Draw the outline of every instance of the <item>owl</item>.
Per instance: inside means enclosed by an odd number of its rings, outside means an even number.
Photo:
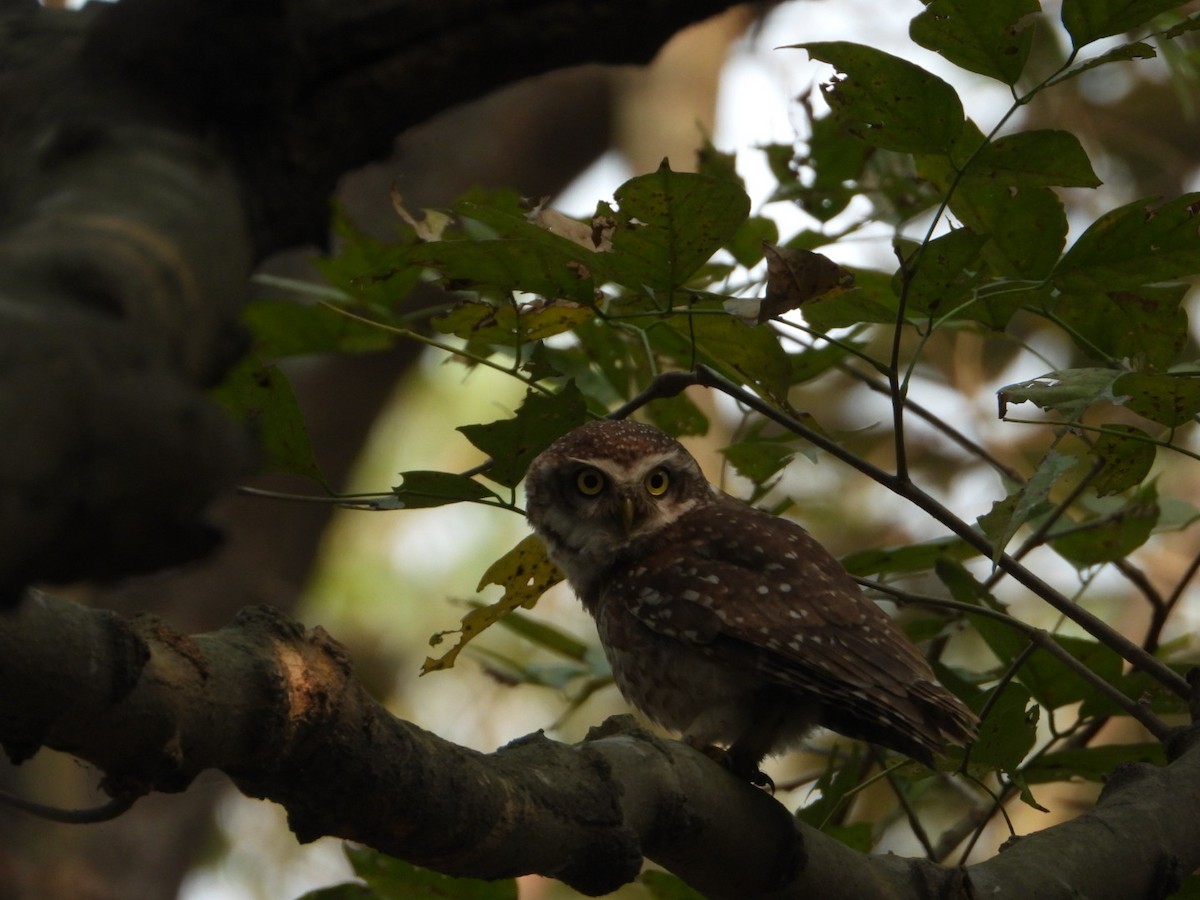
[[[725,761],[733,771],[756,781],[763,758],[795,746],[815,725],[897,750],[929,765],[949,744],[963,745],[975,736],[978,720],[968,708],[937,683],[925,658],[888,616],[866,596],[840,563],[798,524],[751,507],[709,485],[695,460],[680,443],[653,427],[634,422],[604,420],[583,425],[555,442],[533,461],[526,480],[527,518],[595,621],[618,689],[644,715],[702,749],[726,747]]]

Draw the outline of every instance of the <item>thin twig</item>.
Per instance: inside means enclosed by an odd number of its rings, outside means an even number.
[[[934,860],[934,847],[916,811],[895,775],[895,770],[887,767],[882,753],[878,747],[871,746],[870,753],[886,779],[906,818],[914,836],[923,848],[928,859]]]
[[[917,506],[987,558],[992,559],[1018,582],[1076,623],[1098,640],[1113,649],[1133,665],[1151,675],[1180,697],[1189,698],[1192,692],[1184,679],[1141,647],[1113,629],[1100,619],[1071,601],[1034,573],[1006,554],[997,555],[985,535],[969,526],[933,497],[908,480],[888,473],[839,445],[834,441],[724,377],[705,365],[699,365],[693,373],[672,372],[660,377],[638,399],[672,396],[694,383],[719,390],[789,430]],[[632,401],[621,410],[637,408],[638,402]]]
[[[1154,610],[1144,643],[1148,650],[1152,652],[1157,649],[1162,629],[1173,611],[1181,599],[1186,587],[1195,576],[1200,567],[1200,552],[1192,560],[1171,593],[1160,606]]]
[[[864,578],[855,578],[859,583],[901,602],[952,610],[969,615],[979,615],[1002,623],[1025,636],[1030,642],[1030,648],[1043,649],[1149,730],[1158,740],[1163,741],[1170,735],[1171,729],[1141,704],[1127,696],[1093,671],[1059,644],[1051,634],[1042,629],[1017,619],[1001,611],[948,599],[919,595]]]
[[[123,793],[98,806],[85,809],[65,809],[43,804],[0,791],[0,804],[10,807],[42,819],[65,824],[94,824],[113,820],[128,811],[142,794],[131,792]]]

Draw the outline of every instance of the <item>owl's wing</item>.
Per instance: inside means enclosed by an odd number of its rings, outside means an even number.
[[[953,723],[937,743],[961,740],[973,730],[971,714],[937,684],[926,660],[892,620],[864,594],[844,568],[799,525],[730,500],[687,513],[658,535],[660,539],[609,585],[608,597],[620,597],[628,610],[648,627],[758,673],[787,688],[853,707],[868,707],[875,716],[901,715],[897,725],[916,729],[942,713]]]

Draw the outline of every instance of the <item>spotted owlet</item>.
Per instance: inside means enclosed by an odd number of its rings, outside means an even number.
[[[936,682],[927,661],[888,616],[868,598],[841,565],[797,523],[752,508],[709,485],[694,458],[678,442],[653,427],[629,421],[600,421],[587,424],[559,439],[532,462],[527,479],[527,518],[594,619],[619,692],[646,716],[698,746],[726,745],[732,770],[752,777],[764,756],[793,747],[814,725],[889,747],[928,764],[950,744],[964,744],[974,736],[978,722],[970,710]]]

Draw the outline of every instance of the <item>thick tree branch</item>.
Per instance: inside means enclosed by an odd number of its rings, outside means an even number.
[[[440,110],[513,80],[575,63],[645,61],[675,30],[733,4],[725,0],[613,0],[587,4],[562,0],[392,0],[363,4],[324,0],[124,0],[73,12],[45,9],[33,2],[5,2],[0,13],[0,300],[0,540],[0,606],[29,581],[117,577],[197,556],[215,540],[200,516],[208,500],[251,465],[246,436],[228,424],[200,394],[242,353],[236,323],[252,266],[270,252],[305,241],[324,241],[330,192],[343,172],[388,152],[395,134]]]
[[[965,869],[943,869],[921,861],[861,855],[795,822],[779,803],[680,743],[661,741],[615,719],[574,748],[532,734],[488,755],[456,746],[388,714],[358,686],[342,649],[319,628],[308,631],[263,607],[245,612],[220,632],[190,637],[176,634],[148,616],[127,620],[40,594],[0,618],[0,683],[25,687],[0,693],[0,742],[17,761],[48,745],[99,765],[112,792],[182,790],[205,768],[223,769],[245,793],[282,803],[300,840],[339,835],[445,872],[494,879],[533,871],[560,879],[589,894],[607,893],[636,876],[644,857],[657,861],[712,897],[840,897],[1009,896],[1124,898],[1164,896],[1177,876],[1200,866],[1200,749],[1192,748],[1163,770],[1140,766],[1120,772],[1096,809],[1068,823],[1026,838],[994,860]]]

